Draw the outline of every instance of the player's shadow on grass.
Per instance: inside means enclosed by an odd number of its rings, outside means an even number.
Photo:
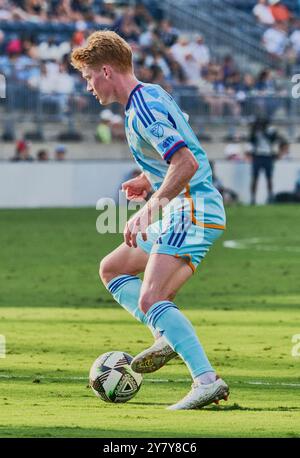
[[[240,411],[259,412],[295,412],[300,411],[300,407],[294,407],[280,406],[272,408],[270,408],[264,407],[266,408],[252,407],[240,406],[239,404],[235,403],[233,405],[223,406],[208,406],[204,409],[208,410],[220,412],[221,411],[232,411],[236,410]]]
[[[167,403],[163,402],[130,402],[130,405],[145,406],[143,405],[152,406],[167,406],[171,405],[171,402]]]
[[[209,405],[199,409],[192,409],[195,410],[203,410],[216,412],[237,411],[262,412],[295,412],[300,411],[300,407],[292,407],[282,406],[271,408],[263,408],[253,407],[241,406],[236,403],[232,405],[225,406],[221,405],[218,406],[214,405]],[[143,406],[168,406],[172,404],[172,402],[167,403],[163,402],[130,402],[130,405]]]
[[[219,412],[224,411],[239,411],[260,412],[295,412],[300,411],[300,407],[290,407],[282,406],[271,408],[265,408],[251,407],[241,406],[235,403],[233,405],[223,406],[210,405],[199,409],[192,409],[195,410],[202,410]],[[167,403],[163,402],[130,402],[130,405],[143,406],[143,405],[148,406],[168,406],[172,404],[171,402]]]

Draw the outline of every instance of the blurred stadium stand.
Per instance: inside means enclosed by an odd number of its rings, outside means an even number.
[[[182,108],[189,113],[191,122],[200,139],[212,142],[212,147],[207,148],[215,158],[223,148],[222,143],[233,139],[246,139],[249,122],[259,113],[265,112],[293,143],[299,138],[300,112],[299,100],[291,97],[291,75],[300,71],[299,55],[293,61],[277,58],[267,53],[262,44],[262,37],[267,27],[257,23],[252,13],[256,1],[248,0],[174,0],[134,2],[130,1],[70,1],[70,18],[62,7],[65,2],[54,0],[49,2],[37,1],[38,8],[33,9],[30,1],[10,1],[2,0],[0,16],[0,72],[6,76],[6,97],[0,99],[0,115],[2,142],[9,142],[1,148],[0,158],[6,158],[13,155],[13,142],[23,136],[37,142],[84,141],[91,146],[84,149],[87,158],[95,158],[100,146],[94,137],[102,109],[92,96],[86,93],[85,84],[69,63],[69,55],[71,47],[82,43],[92,30],[106,28],[117,30],[130,42],[134,50],[137,75],[142,80],[161,84],[171,91]],[[209,62],[202,66],[198,77],[194,79],[191,62],[176,59],[174,48],[177,39],[187,38],[189,47],[200,32],[211,56]],[[297,0],[284,2],[297,17],[299,13]],[[168,19],[171,25],[169,30],[163,28],[161,19]],[[112,108],[114,115],[122,115],[122,109],[117,105]],[[127,157],[123,146],[115,157]],[[70,158],[74,148],[70,148]]]

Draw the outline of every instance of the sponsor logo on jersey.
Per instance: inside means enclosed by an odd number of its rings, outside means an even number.
[[[166,149],[170,147],[174,141],[174,136],[170,136],[168,137],[167,137],[164,141],[162,145],[163,149]]]

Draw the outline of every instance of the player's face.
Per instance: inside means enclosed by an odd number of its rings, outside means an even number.
[[[87,91],[93,94],[98,101],[102,105],[106,105],[111,103],[115,101],[113,95],[114,94],[112,81],[111,76],[109,72],[105,66],[99,69],[92,68],[88,66],[85,66],[82,71],[82,76],[86,79],[87,83]]]

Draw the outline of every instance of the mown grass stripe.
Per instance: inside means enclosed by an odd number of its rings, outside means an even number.
[[[88,377],[75,376],[69,377],[60,377],[42,376],[36,375],[32,376],[26,375],[0,374],[0,379],[21,379],[39,379],[53,381],[88,381]],[[239,385],[254,385],[271,386],[300,387],[300,383],[278,382],[254,381],[231,381],[230,384]],[[145,378],[142,382],[155,383],[188,383],[192,380],[188,378],[180,379],[155,379]]]

